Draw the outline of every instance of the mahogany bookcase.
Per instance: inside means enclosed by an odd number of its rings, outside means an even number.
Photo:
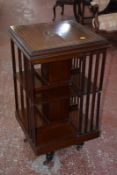
[[[53,23],[44,23],[28,25],[12,26],[9,28],[11,45],[13,72],[15,97],[16,113],[16,117],[28,140],[34,151],[37,155],[46,154],[46,163],[52,159],[55,150],[72,145],[81,145],[86,141],[96,138],[100,136],[100,117],[101,97],[105,65],[106,55],[106,51],[108,47],[108,42],[104,39],[78,23],[70,20],[71,21],[65,21]]]

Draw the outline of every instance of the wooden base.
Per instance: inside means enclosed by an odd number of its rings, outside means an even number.
[[[73,145],[78,145],[91,139],[97,138],[100,134],[100,106],[101,94],[105,63],[106,49],[108,44],[107,41],[99,37],[87,29],[73,21],[66,21],[64,22],[58,22],[54,24],[44,24],[46,23],[13,27],[10,28],[11,38],[11,46],[13,69],[16,109],[16,116],[24,132],[26,137],[34,151],[38,155],[47,154],[45,164],[51,161],[53,157],[53,151]]]

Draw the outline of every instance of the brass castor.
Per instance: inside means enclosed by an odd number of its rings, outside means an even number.
[[[29,140],[26,138],[24,138],[24,142],[27,142]]]
[[[51,152],[46,154],[46,159],[43,163],[44,165],[48,165],[52,160],[54,156],[54,152]]]
[[[77,151],[78,150],[82,149],[82,148],[84,144],[84,142],[81,143],[76,146]]]

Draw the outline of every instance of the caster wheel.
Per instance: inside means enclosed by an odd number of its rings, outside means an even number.
[[[54,156],[54,152],[49,152],[51,153],[46,154],[46,159],[43,163],[44,165],[48,165],[52,160]]]
[[[76,146],[77,151],[78,150],[82,149],[82,148],[84,144],[84,142],[79,144]]]
[[[24,142],[27,142],[29,140],[26,138],[24,138]]]

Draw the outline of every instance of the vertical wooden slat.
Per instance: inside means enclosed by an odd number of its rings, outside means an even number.
[[[16,111],[18,112],[19,109],[18,108],[19,104],[18,106],[18,90],[17,86],[16,73],[16,64],[15,51],[15,46],[13,41],[11,40],[10,39],[11,49],[12,61],[13,73],[14,87],[15,97],[15,101]]]
[[[94,74],[93,87],[92,101],[91,106],[91,118],[90,129],[92,132],[93,128],[94,114],[95,106],[96,92],[97,83],[98,73],[99,62],[99,58],[100,54],[98,53],[97,52],[96,58],[95,67]]]
[[[28,96],[29,90],[28,89],[29,85],[28,81],[29,83],[28,78],[29,78],[28,71],[28,66],[27,61],[25,55],[23,55],[24,67],[24,82],[26,83],[24,83],[26,98],[26,126],[29,134],[31,137],[31,131],[30,124],[31,126],[30,119],[30,105]]]
[[[79,71],[79,58],[75,57],[72,59],[72,69],[73,73],[78,73]]]
[[[80,101],[79,108],[80,106],[79,115],[79,130],[82,134],[82,129],[83,115],[83,97],[84,99],[83,94],[84,87],[85,73],[86,59],[86,57],[80,58],[82,59],[82,63],[80,60],[80,78],[81,76],[80,81]]]
[[[102,62],[101,71],[100,82],[99,89],[102,90],[103,80],[105,67],[106,55],[106,51],[103,52]]]
[[[91,86],[91,79],[92,69],[93,55],[91,54],[89,58],[88,72],[88,78],[87,89],[86,102],[86,109],[85,122],[85,132],[87,132],[88,127],[88,123],[89,109],[90,96]]]
[[[72,61],[72,71],[74,68],[74,62],[75,58],[73,58]]]
[[[31,121],[32,135],[33,142],[36,143],[36,124],[35,119],[36,121],[35,116],[35,112],[36,112],[34,108],[34,105],[35,101],[34,103],[35,97],[35,92],[34,94],[35,90],[34,92],[35,86],[35,80],[34,82],[35,77],[34,79],[35,73],[34,66],[30,63],[32,62],[29,63],[30,71],[29,69],[30,73],[30,85],[29,83],[30,89],[30,96],[31,110],[31,118],[30,119]]]
[[[35,118],[34,103],[34,75],[35,73],[33,69],[34,69],[30,61],[28,61],[28,60],[24,55],[24,67],[25,83],[26,99],[27,112],[27,116],[28,130],[30,136],[34,144],[36,140],[35,123]]]
[[[19,48],[18,49],[18,55],[19,69],[20,83],[20,90],[21,104],[21,109],[23,114],[24,112],[24,101],[23,88],[21,84],[22,83],[23,83],[22,69],[22,63],[21,52]]]
[[[99,119],[100,105],[101,94],[100,91],[97,95],[97,104],[96,117],[96,130],[100,129],[99,128]]]

